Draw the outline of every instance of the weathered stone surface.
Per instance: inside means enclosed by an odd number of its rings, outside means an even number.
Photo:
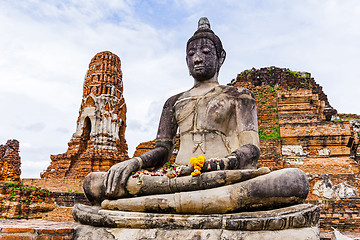
[[[213,188],[231,184],[248,180],[255,177],[269,173],[270,169],[263,167],[265,168],[241,170],[225,170],[206,172],[196,177],[191,176],[185,176],[173,178],[170,178],[166,176],[151,176],[143,175],[139,178],[134,178],[130,177],[127,183],[127,191],[132,195],[140,196],[141,195],[162,194],[178,192],[201,190]]]
[[[248,231],[279,230],[296,228],[315,227],[317,226],[320,214],[320,207],[308,204],[301,204],[288,207],[265,211],[247,212],[240,213],[222,214],[193,215],[185,214],[170,214],[148,213],[132,212],[105,210],[98,207],[82,205],[79,204],[74,207],[73,211],[74,219],[83,224],[101,227],[120,228],[128,228],[149,229],[153,228],[172,229],[221,229],[241,231]]]
[[[113,240],[132,239],[137,240],[152,239],[156,240],[171,239],[175,240],[186,239],[193,239],[220,240],[218,239],[227,240],[260,240],[258,239],[266,240],[281,239],[304,240],[316,240],[320,239],[320,232],[318,227],[314,227],[291,229],[272,231],[237,231],[213,229],[205,230],[176,230],[152,229],[137,229],[121,228],[117,229],[99,228],[88,226],[80,226],[76,228],[75,240],[91,240],[106,239]]]
[[[142,174],[138,175],[136,173],[129,178],[126,184],[126,191],[125,191],[115,198],[122,198],[127,197],[148,195],[173,193],[209,189],[231,184],[244,181],[266,174],[267,174],[271,171],[267,167],[257,169],[235,170],[223,170],[206,172],[194,177],[190,175],[171,178],[167,176],[154,176]],[[105,173],[99,172],[88,174],[88,176],[84,179],[84,192],[91,203],[95,205],[100,205],[102,201],[106,199],[104,196],[104,188],[103,181]]]
[[[307,157],[307,153],[305,152],[304,151],[301,145],[283,145],[282,148],[282,152],[283,158],[285,163],[292,164],[292,165],[303,164],[304,159]]]
[[[0,181],[18,181],[20,180],[21,168],[21,159],[19,155],[19,142],[16,140],[8,140],[6,144],[4,145],[0,145]]]
[[[248,240],[267,239],[320,239],[320,232],[318,227],[319,213],[319,207],[305,204],[304,204],[268,211],[237,213],[221,215],[220,214],[204,215],[155,214],[101,210],[96,207],[92,207],[81,205],[76,205],[74,209],[74,215],[75,219],[86,224],[95,222],[89,219],[89,215],[97,219],[96,224],[101,225],[106,227],[97,227],[81,225],[76,228],[75,239],[83,240],[108,239],[214,239],[244,239]]]
[[[114,240],[118,239],[107,229],[103,228],[97,228],[90,226],[77,226],[75,230],[75,234],[74,239],[77,240],[94,240],[103,239],[110,240]],[[124,239],[134,239],[134,236],[130,234],[131,235],[125,235],[121,238]],[[143,232],[142,239],[146,239],[144,235],[144,233]],[[144,231],[145,233],[148,231]]]
[[[126,107],[123,95],[123,88],[121,66],[119,57],[109,51],[97,53],[89,64],[89,69],[85,78],[82,101],[77,122],[77,128],[70,141],[68,149],[66,153],[51,156],[52,162],[45,172],[40,177],[45,178],[83,178],[89,173],[95,171],[106,171],[114,164],[128,159],[127,150],[127,145],[125,139],[126,115]]]
[[[333,199],[350,198],[355,198],[359,196],[359,193],[357,188],[348,184],[349,183],[343,182],[342,182],[336,185],[333,184],[327,175],[322,175],[322,180],[315,183],[312,192],[315,196],[316,195],[321,198]]]
[[[130,160],[119,163],[113,166],[104,174],[91,173],[84,181],[84,190],[90,201],[96,204],[103,199],[115,199],[123,197],[126,193],[126,184],[131,173],[143,169],[159,167],[168,162],[173,152],[176,135],[178,131],[182,145],[177,154],[175,164],[184,166],[189,165],[192,157],[203,156],[204,159],[200,166],[192,166],[198,171],[204,171],[243,169],[256,169],[256,163],[260,153],[255,101],[253,94],[247,89],[237,87],[220,85],[218,81],[218,72],[225,59],[226,55],[219,38],[211,29],[207,19],[201,18],[198,29],[190,39],[187,44],[186,62],[190,73],[194,81],[194,86],[189,90],[170,97],[164,104],[160,120],[154,149]],[[202,28],[201,22],[208,22]],[[209,50],[202,51],[205,47]]]
[[[195,216],[189,214],[223,214],[234,212],[264,209],[275,209],[280,207],[289,206],[303,202],[308,193],[308,181],[304,172],[298,169],[283,169],[242,182],[220,187],[198,191],[192,191],[158,195],[152,195],[153,191],[149,192],[149,196],[129,198],[121,198],[126,191],[126,183],[131,172],[144,168],[149,168],[160,166],[170,159],[173,150],[176,133],[179,128],[181,146],[174,162],[186,166],[194,156],[204,155],[208,162],[203,165],[203,161],[197,170],[233,169],[256,169],[256,165],[260,152],[259,138],[256,111],[256,101],[252,92],[239,86],[221,86],[218,82],[218,72],[225,59],[226,54],[218,37],[211,31],[209,21],[205,18],[200,18],[198,29],[188,42],[186,60],[191,75],[194,79],[194,87],[187,91],[170,97],[164,105],[154,149],[126,162],[119,163],[112,167],[105,173],[93,173],[86,178],[84,184],[84,190],[86,194],[93,192],[97,200],[103,199],[101,207],[109,210],[116,209],[122,211],[129,211],[136,215],[138,211],[145,212],[187,213],[187,217]],[[92,225],[99,226],[106,224],[111,227],[118,226],[116,220],[125,221],[123,216],[116,219],[109,217],[112,213],[97,214],[104,210],[92,208],[88,211],[78,208],[74,208],[74,218]],[[305,118],[310,120],[314,117],[312,111],[323,114],[324,104],[320,101],[315,101],[308,97],[310,104],[306,103],[299,108]],[[317,219],[312,217],[296,216],[289,221],[289,226],[305,224],[308,220],[317,226]],[[272,219],[265,224],[270,230],[283,229],[286,222],[282,219]],[[227,219],[230,228],[237,229],[244,225],[243,221],[236,219]],[[266,137],[274,135],[280,137],[280,125],[275,122],[275,128],[273,132],[259,131]],[[217,229],[215,219],[208,218],[197,224]],[[259,226],[255,227],[256,223],[246,224],[246,230],[260,230]],[[175,220],[161,223],[172,227],[180,222]],[[274,98],[274,106],[279,101],[275,93]],[[137,227],[140,223],[138,218],[132,228]],[[203,50],[204,46],[208,47],[208,51]],[[187,224],[191,223],[188,218]],[[211,161],[216,164],[211,165]],[[209,165],[208,169],[204,165]]]
[[[183,192],[171,194],[154,195],[139,197],[128,199],[104,200],[101,205],[104,209],[115,209],[125,211],[160,212],[193,213],[201,214],[218,213],[225,213],[237,211],[242,211],[258,209],[272,209],[282,206],[287,206],[303,202],[306,198],[309,190],[308,180],[303,171],[295,168],[289,168],[276,171],[242,182],[226,186],[198,191]]]

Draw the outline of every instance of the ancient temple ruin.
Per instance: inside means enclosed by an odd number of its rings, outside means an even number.
[[[21,159],[19,155],[19,141],[18,141],[14,139],[12,140],[8,140],[5,145],[0,145],[0,181],[11,182],[16,181],[20,181],[21,168]]]
[[[345,158],[347,162],[352,151],[355,156],[357,151],[358,137],[356,130],[349,121],[339,121],[336,110],[330,104],[326,95],[323,91],[321,86],[315,82],[310,73],[304,72],[295,72],[287,69],[272,67],[267,68],[253,69],[244,71],[237,76],[231,83],[233,85],[250,89],[255,95],[257,102],[259,130],[260,138],[262,142],[262,156],[259,162],[262,165],[277,169],[289,165],[295,166],[300,168],[305,166],[313,159],[320,158],[322,162],[329,161],[334,158]],[[356,143],[349,146],[350,141]]]
[[[85,79],[83,89],[83,94],[76,130],[68,144],[68,149],[66,153],[51,156],[51,164],[41,176],[43,178],[84,178],[89,172],[98,171],[106,171],[113,165],[117,163],[128,159],[127,150],[127,146],[125,138],[126,118],[126,106],[123,94],[123,87],[121,66],[121,62],[119,57],[108,51],[97,53],[91,60]]]

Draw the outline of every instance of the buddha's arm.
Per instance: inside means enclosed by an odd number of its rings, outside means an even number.
[[[180,94],[172,97],[168,99],[164,105],[161,116],[156,139],[155,149],[147,152],[139,156],[143,164],[143,168],[157,167],[162,165],[170,159],[174,146],[174,140],[178,126],[176,122],[174,108],[174,104],[180,95]]]

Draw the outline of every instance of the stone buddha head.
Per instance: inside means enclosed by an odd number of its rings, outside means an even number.
[[[190,75],[196,80],[200,82],[205,81],[213,77],[218,74],[219,70],[225,59],[226,53],[218,36],[211,30],[209,20],[205,17],[201,17],[198,23],[198,28],[194,35],[189,39],[187,43],[186,56],[186,60],[188,67]]]

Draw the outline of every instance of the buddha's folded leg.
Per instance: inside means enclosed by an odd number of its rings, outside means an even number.
[[[206,172],[194,177],[192,176],[183,176],[171,178],[164,176],[160,176],[142,175],[134,178],[132,177],[129,178],[126,186],[127,192],[131,195],[139,196],[146,195],[165,194],[179,192],[183,192],[201,190],[209,189],[244,181],[262,175],[267,174],[271,171],[266,167],[262,167],[257,169],[247,169],[225,170]]]
[[[127,182],[126,187],[126,193],[119,193],[114,199],[123,197],[160,194],[201,190],[227,185],[247,180],[262,175],[267,174],[271,171],[266,167],[256,169],[232,170],[225,170],[206,172],[196,177],[188,176],[183,176],[174,178],[170,178],[166,176],[159,176],[143,175],[136,177],[130,177]],[[105,172],[92,172],[84,180],[83,188],[86,196],[93,205],[100,205],[102,201],[107,198],[104,196],[105,190],[104,183]]]
[[[270,209],[300,203],[306,199],[309,189],[308,181],[304,172],[299,169],[291,168],[280,170],[242,182],[226,186],[210,189],[198,191],[183,192],[171,194],[154,195],[134,198],[126,198],[115,200],[105,200],[101,203],[102,208],[126,211],[157,212],[182,213],[210,214],[215,213],[224,213],[251,210],[260,209]]]

